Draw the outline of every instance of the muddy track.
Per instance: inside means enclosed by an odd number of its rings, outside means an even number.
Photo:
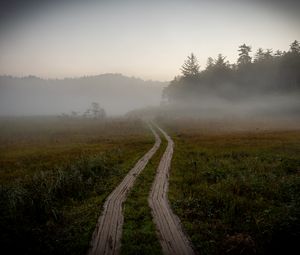
[[[185,234],[178,218],[172,211],[169,204],[167,196],[168,186],[169,172],[173,151],[174,144],[171,138],[161,129],[157,127],[162,133],[168,141],[168,145],[162,157],[158,167],[156,176],[150,193],[149,200],[149,204],[151,208],[154,221],[158,232],[159,238],[164,254],[173,255],[184,255],[195,254],[188,239],[186,234]]]
[[[151,131],[155,137],[155,144],[136,164],[125,177],[123,180],[108,197],[105,202],[102,214],[98,220],[95,230],[93,234],[88,255],[116,254],[120,254],[121,239],[123,222],[124,218],[122,212],[122,206],[127,196],[128,192],[133,185],[136,179],[139,174],[145,167],[150,159],[154,154],[160,146],[161,140],[159,136],[151,126],[150,127]]]

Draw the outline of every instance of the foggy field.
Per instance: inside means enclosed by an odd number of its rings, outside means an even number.
[[[84,254],[87,250],[90,239],[100,213],[104,200],[111,191],[122,179],[127,172],[147,149],[152,146],[153,140],[146,126],[140,121],[132,121],[124,119],[113,119],[104,121],[92,120],[61,120],[57,118],[39,117],[41,118],[17,118],[1,119],[0,145],[0,200],[1,250],[10,250],[10,254]],[[18,239],[18,246],[14,245]]]
[[[156,121],[163,125],[175,141],[175,150],[171,168],[169,197],[171,205],[191,239],[193,245],[198,252],[205,254],[220,254],[232,249],[232,254],[245,250],[251,254],[272,254],[275,249],[286,249],[294,246],[299,237],[299,202],[300,131],[296,121],[251,121],[213,119],[209,120],[185,118],[164,120],[159,116]],[[63,119],[55,117],[33,117],[29,118],[2,118],[0,123],[1,129],[0,138],[1,142],[0,151],[1,213],[0,217],[1,231],[1,246],[10,249],[14,252],[21,252],[20,247],[13,245],[16,239],[22,245],[22,252],[33,254],[82,254],[86,251],[97,220],[106,197],[119,183],[131,167],[152,145],[153,139],[146,125],[141,120],[120,118],[112,118],[104,120],[88,119]],[[157,167],[165,147],[163,145],[138,178],[124,205],[124,222],[121,254],[157,254],[161,251],[147,200]]]
[[[235,124],[222,130],[212,125],[210,129],[202,124],[186,126],[179,122],[168,124],[168,131],[172,132],[176,146],[171,170],[169,198],[173,209],[180,218],[194,245],[199,254],[292,254],[297,247],[300,234],[300,191],[300,133],[299,129],[286,131],[282,130],[266,129],[254,131],[248,128],[235,130]]]
[[[35,255],[257,255],[294,254],[299,248],[300,228],[300,0],[243,0],[111,0],[70,1],[66,0],[2,0],[0,4],[0,254]]]

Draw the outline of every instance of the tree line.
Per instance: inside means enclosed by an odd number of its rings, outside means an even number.
[[[290,48],[287,52],[278,50],[274,52],[272,49],[265,49],[259,48],[255,53],[253,57],[251,55],[252,49],[250,45],[243,44],[238,47],[238,58],[236,63],[232,64],[227,61],[225,56],[219,54],[215,59],[208,57],[206,68],[201,71],[196,56],[192,53],[187,58],[181,68],[181,75],[175,77],[163,91],[163,98],[171,102],[185,101],[192,98],[196,99],[202,96],[207,96],[212,95],[226,98],[235,99],[256,95],[261,95],[271,93],[293,93],[300,90],[300,43],[296,40],[290,44]]]

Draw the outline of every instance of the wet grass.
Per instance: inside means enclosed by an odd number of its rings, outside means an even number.
[[[168,126],[169,131],[173,132],[175,144],[174,156],[171,169],[169,199],[175,212],[180,218],[196,249],[201,254],[293,254],[300,237],[300,131],[229,132],[225,133],[210,132],[184,131],[179,128]]]
[[[150,192],[156,173],[159,162],[166,148],[166,142],[164,138],[162,141],[161,146],[138,177],[124,205],[124,221],[122,239],[121,254],[128,255],[138,255],[162,254],[161,246],[160,246],[155,227],[148,202],[148,199]]]
[[[1,251],[8,251],[12,254],[84,254],[87,250],[97,219],[100,215],[105,198],[113,190],[135,163],[153,144],[154,140],[146,126],[141,122],[122,120],[110,120],[105,123],[94,121],[73,120],[63,121],[52,119],[21,119],[15,119],[0,123],[2,127],[0,138],[2,142],[0,150],[0,203],[1,207],[0,218]]]

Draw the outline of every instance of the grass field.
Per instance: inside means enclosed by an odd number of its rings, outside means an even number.
[[[270,123],[239,123],[234,126],[230,123],[214,122],[181,121],[165,122],[159,122],[172,137],[175,143],[175,147],[170,176],[169,197],[174,212],[178,215],[196,250],[201,254],[213,255],[218,254],[291,254],[300,238],[300,131],[292,128],[271,128]],[[10,254],[85,254],[103,204],[106,197],[119,183],[140,157],[153,145],[154,139],[144,123],[136,120],[122,119],[108,119],[104,121],[76,119],[39,118],[4,118],[0,120],[0,243],[2,251],[10,250]],[[148,204],[148,198],[159,161],[166,147],[166,143],[163,139],[162,145],[138,178],[124,205],[124,221],[121,254],[161,254],[161,250]]]
[[[154,140],[146,126],[140,121],[121,119],[114,119],[101,122],[94,120],[62,120],[54,118],[7,118],[0,121],[0,203],[1,207],[0,216],[1,249],[20,254],[84,254],[86,251],[106,196],[113,190],[139,158],[153,145]]]
[[[175,149],[170,178],[169,198],[173,209],[180,218],[194,245],[199,254],[294,254],[292,249],[297,249],[297,244],[300,239],[300,131],[264,130],[249,131],[239,128],[234,131],[216,129],[200,124],[196,128],[190,125],[180,125],[175,122],[164,126],[172,134],[175,142]]]

